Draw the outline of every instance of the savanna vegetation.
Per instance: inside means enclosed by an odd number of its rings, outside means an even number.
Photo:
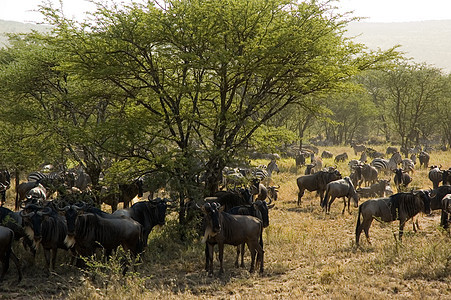
[[[346,37],[346,25],[356,19],[346,14],[337,14],[333,9],[334,1],[249,0],[245,1],[176,0],[117,6],[100,5],[90,18],[80,22],[66,18],[60,10],[44,6],[40,8],[51,28],[50,32],[11,36],[9,47],[0,50],[0,139],[0,159],[2,166],[15,171],[16,182],[46,162],[64,170],[79,165],[91,176],[94,190],[123,183],[143,174],[149,175],[152,190],[164,189],[178,204],[165,227],[154,233],[137,272],[120,275],[120,258],[105,264],[93,260],[92,267],[82,271],[64,264],[50,278],[42,278],[40,262],[27,267],[26,279],[17,286],[6,283],[1,287],[7,297],[131,298],[264,297],[384,298],[396,294],[408,297],[449,295],[449,255],[445,249],[450,237],[439,229],[435,218],[422,218],[422,230],[400,244],[391,237],[396,225],[385,226],[373,225],[375,244],[357,250],[352,243],[356,216],[340,215],[335,204],[330,215],[324,216],[313,193],[307,196],[300,207],[295,206],[297,170],[288,149],[299,149],[308,141],[337,154],[346,150],[350,154],[349,142],[365,142],[385,152],[382,145],[393,144],[404,147],[427,146],[431,149],[432,161],[447,167],[451,160],[446,150],[451,145],[450,78],[437,69],[405,59],[395,49],[374,52]],[[271,225],[265,232],[265,272],[261,277],[231,266],[232,248],[228,250],[225,276],[208,278],[202,270],[203,248],[185,217],[185,203],[188,198],[198,202],[218,189],[221,170],[226,166],[254,166],[262,162],[248,159],[254,153],[280,153],[282,172],[272,179],[281,186],[280,199],[271,213]],[[420,188],[430,187],[425,170],[418,170],[411,185]],[[348,168],[344,163],[338,167],[345,175]],[[17,250],[26,262],[27,254]]]

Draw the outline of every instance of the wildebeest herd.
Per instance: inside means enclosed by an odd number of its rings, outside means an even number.
[[[28,181],[17,185],[15,211],[0,206],[0,256],[3,266],[0,281],[4,278],[9,266],[10,258],[16,264],[20,280],[22,276],[20,261],[12,250],[13,241],[19,241],[34,258],[39,247],[43,249],[45,260],[44,270],[48,273],[55,268],[58,249],[69,251],[77,267],[86,267],[84,258],[101,251],[106,259],[121,245],[134,261],[147,247],[150,232],[155,225],[164,225],[168,208],[174,205],[173,200],[150,197],[130,205],[133,198],[143,196],[143,180],[138,178],[120,186],[118,191],[102,194],[102,202],[112,205],[112,213],[105,212],[94,206],[88,186],[77,188],[75,184],[76,176],[63,179],[59,176],[34,172],[28,176]],[[403,160],[399,152],[390,148],[386,150],[391,159],[375,157],[371,163],[365,161],[353,159],[348,162],[350,175],[343,177],[337,167],[322,167],[322,159],[310,151],[298,154],[305,159],[296,159],[296,164],[304,165],[306,156],[311,159],[307,174],[297,177],[298,196],[296,202],[299,207],[305,191],[316,192],[320,197],[319,205],[326,213],[330,213],[332,204],[336,198],[344,198],[343,215],[346,209],[351,213],[350,203],[359,208],[355,232],[355,244],[359,245],[362,230],[369,244],[369,229],[374,219],[383,222],[399,221],[399,240],[401,240],[406,222],[421,212],[428,214],[433,210],[441,210],[441,225],[447,229],[451,210],[451,168],[447,170],[435,165],[429,166],[429,154],[420,152],[423,168],[429,168],[429,178],[433,185],[433,190],[407,190],[415,169],[413,159]],[[269,225],[269,211],[276,203],[280,186],[271,185],[271,174],[279,171],[276,160],[272,158],[268,165],[254,168],[225,168],[223,174],[222,189],[200,202],[184,205],[202,219],[199,232],[205,245],[205,269],[209,275],[213,274],[214,246],[218,244],[219,252],[220,274],[224,272],[223,261],[225,244],[236,246],[237,253],[235,263],[236,267],[244,267],[244,245],[248,247],[251,259],[249,272],[253,272],[257,268],[262,273],[264,269],[263,229]],[[362,145],[352,145],[356,155],[362,153],[361,157],[374,156],[376,151],[369,151]],[[3,171],[0,186],[5,191],[10,185],[10,174]],[[340,153],[333,161],[341,164],[349,159],[347,153]],[[391,181],[398,190],[395,195],[390,187]],[[123,209],[116,210],[118,202],[124,202]],[[329,151],[323,153],[325,159],[332,158]],[[371,198],[358,206],[360,198]]]

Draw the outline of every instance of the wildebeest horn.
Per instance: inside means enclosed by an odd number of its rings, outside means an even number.
[[[45,215],[49,215],[52,211],[53,210],[49,207],[45,207],[45,208],[39,211],[37,211],[37,214],[41,216]]]
[[[66,212],[70,209],[71,206],[69,205],[64,206],[63,208],[57,207],[58,211],[63,212],[63,211]]]
[[[21,217],[27,217],[31,218],[35,213],[36,212],[25,213],[24,210],[21,210],[19,213]]]
[[[88,204],[84,202],[83,201],[81,206],[79,206],[75,204],[71,205],[72,208],[77,211],[84,210],[87,208]]]
[[[271,209],[276,205],[274,204],[270,205],[267,206],[268,209]]]
[[[269,202],[267,203],[268,207],[272,202],[273,201],[271,197],[268,196]]]

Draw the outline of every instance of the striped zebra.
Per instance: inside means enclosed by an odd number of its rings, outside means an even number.
[[[264,165],[260,165],[256,168],[252,169],[251,173],[253,178],[260,179],[258,180],[262,181],[267,178],[270,177],[267,168],[268,167]]]
[[[371,163],[371,165],[377,168],[379,172],[383,172],[386,174],[388,174],[396,169],[398,165],[402,162],[402,158],[400,153],[396,151],[389,160],[381,158],[375,158]]]
[[[47,181],[52,182],[59,181],[62,179],[58,172],[54,172],[46,174],[46,173],[39,172],[37,171],[38,172],[33,172],[29,174],[28,174],[27,178],[28,182],[38,182]]]
[[[414,167],[415,163],[410,159],[403,159],[401,163],[402,167],[402,171],[405,172],[409,172],[414,173]]]

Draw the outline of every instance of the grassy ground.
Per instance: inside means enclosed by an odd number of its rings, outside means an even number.
[[[304,298],[327,299],[386,299],[390,297],[400,299],[451,299],[451,253],[449,249],[450,235],[439,228],[439,212],[434,212],[433,216],[419,215],[420,231],[413,234],[411,222],[407,224],[402,244],[394,239],[398,231],[398,223],[384,224],[374,222],[370,229],[371,246],[361,237],[361,248],[356,248],[354,240],[357,209],[353,208],[352,214],[341,214],[342,200],[336,200],[332,205],[330,214],[326,216],[319,206],[319,199],[315,193],[305,192],[301,206],[296,205],[297,193],[296,178],[304,173],[303,167],[296,172],[293,159],[280,161],[281,173],[274,175],[274,182],[281,185],[278,203],[270,212],[270,226],[264,231],[265,265],[265,274],[251,274],[245,269],[234,268],[235,248],[226,245],[225,262],[225,274],[219,278],[217,274],[219,266],[215,259],[214,277],[208,277],[204,269],[204,245],[196,238],[193,243],[179,244],[176,232],[175,212],[169,215],[167,226],[152,231],[149,247],[135,273],[130,272],[125,276],[120,275],[119,259],[114,259],[108,264],[98,263],[88,270],[82,271],[68,265],[70,255],[60,250],[56,272],[47,278],[43,271],[43,254],[39,252],[35,265],[31,265],[29,254],[16,247],[17,251],[26,267],[23,281],[17,285],[15,267],[11,265],[7,278],[0,288],[0,299],[58,298],[81,299],[205,299],[209,298],[226,299],[300,299]],[[432,187],[425,170],[417,170],[413,176],[412,186],[424,188]],[[451,167],[451,152],[438,152],[431,155],[431,164],[441,164],[446,168]],[[330,149],[335,154],[347,151],[351,159],[355,158],[350,148],[338,147]],[[337,165],[344,175],[349,175],[347,162]],[[247,251],[246,262],[248,267],[250,258]],[[330,165],[334,164],[331,159],[324,162]]]

